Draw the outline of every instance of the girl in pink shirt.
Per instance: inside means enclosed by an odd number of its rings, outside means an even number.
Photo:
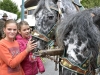
[[[44,66],[40,58],[41,57],[37,57],[34,59],[35,58],[31,58],[33,57],[31,52],[29,53],[28,54],[26,58],[25,58],[21,64],[23,69],[25,73],[25,75],[36,75],[38,72],[38,68],[41,73],[45,71]],[[19,33],[16,37],[16,39],[18,42],[20,46],[20,51],[23,52],[26,48],[27,43],[30,38],[31,38],[30,33],[30,29],[29,24],[25,21],[21,21],[18,25],[18,33]]]

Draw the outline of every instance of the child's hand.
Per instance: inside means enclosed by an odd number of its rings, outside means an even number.
[[[37,44],[32,42],[34,42],[34,40],[30,41],[32,40],[30,38],[29,41],[28,40],[26,51],[29,52],[37,47]]]

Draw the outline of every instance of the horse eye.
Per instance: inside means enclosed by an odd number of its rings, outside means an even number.
[[[39,18],[39,16],[36,16],[36,18]]]
[[[49,19],[52,20],[54,16],[48,16]]]

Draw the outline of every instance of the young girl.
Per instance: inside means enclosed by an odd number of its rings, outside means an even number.
[[[40,58],[41,57],[36,57],[36,59],[34,59],[32,58],[32,54],[31,51],[23,61],[21,64],[23,69],[25,73],[25,75],[36,75],[38,72],[38,67],[39,69],[40,72],[44,72],[45,71],[44,66]],[[29,39],[31,38],[30,33],[30,29],[29,24],[25,21],[21,21],[18,26],[18,33],[20,33],[16,36],[16,40],[17,40],[20,46],[20,51],[22,52],[26,49],[26,45]]]
[[[36,44],[33,43],[34,41],[29,40],[27,44],[27,45],[26,49],[22,52],[20,53],[19,49],[19,45],[17,41],[15,41],[15,37],[17,33],[17,29],[18,31],[17,26],[17,25],[15,21],[13,20],[7,20],[5,24],[3,29],[4,31],[5,37],[1,40],[0,41],[0,75],[25,75],[23,71],[21,66],[20,65],[20,64],[28,54],[29,52],[35,48],[36,48]]]

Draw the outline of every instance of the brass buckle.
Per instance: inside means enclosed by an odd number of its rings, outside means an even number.
[[[61,62],[62,65],[69,68],[72,68],[72,65],[67,62],[66,61],[62,59]]]

